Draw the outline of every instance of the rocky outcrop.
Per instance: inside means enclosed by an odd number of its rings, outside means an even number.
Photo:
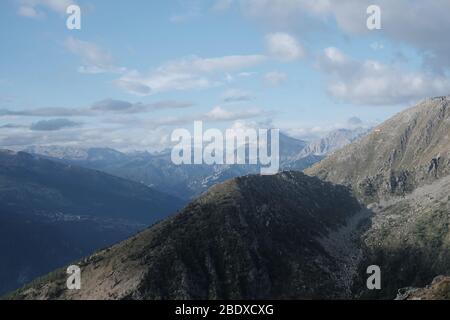
[[[446,276],[438,276],[433,280],[431,284],[423,288],[413,288],[409,287],[400,289],[396,298],[396,300],[450,300],[450,277]]]

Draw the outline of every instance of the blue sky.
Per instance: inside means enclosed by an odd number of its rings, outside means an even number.
[[[428,2],[399,0],[394,4],[390,1],[270,0],[167,1],[45,0],[7,0],[0,3],[0,38],[2,45],[0,64],[0,148],[20,148],[37,144],[55,144],[112,147],[123,150],[143,149],[150,150],[165,147],[170,132],[176,127],[188,127],[196,120],[203,120],[206,126],[224,128],[238,125],[276,127],[296,137],[312,139],[336,128],[354,126],[348,119],[355,116],[362,120],[358,125],[371,126],[428,96],[447,95],[450,87],[448,76],[450,46],[442,43],[450,28],[445,14],[450,8],[449,2],[437,0]],[[382,29],[369,31],[366,26],[367,5],[377,3],[382,11]],[[74,3],[81,7],[82,29],[67,30],[65,7]]]

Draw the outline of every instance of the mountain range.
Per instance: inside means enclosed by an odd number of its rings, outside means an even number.
[[[7,262],[0,267],[0,293],[14,289],[34,278],[62,265],[126,238],[182,207],[186,200],[206,190],[209,186],[239,176],[260,171],[258,166],[239,165],[197,166],[175,166],[171,161],[169,151],[151,154],[147,152],[136,152],[127,154],[108,148],[84,148],[53,146],[35,146],[18,153],[6,150],[0,152],[1,222],[1,248]],[[280,135],[281,160],[285,163],[296,157],[308,144],[304,141]],[[289,162],[300,170],[323,157],[310,156]],[[17,246],[16,251],[11,248],[12,242]]]
[[[345,187],[340,187],[306,176],[299,172],[286,172],[271,176],[252,175],[236,178],[212,187],[176,215],[157,224],[122,243],[101,251],[76,263],[82,270],[82,290],[64,290],[67,275],[64,268],[36,281],[13,295],[14,299],[244,299],[340,298],[348,296],[352,276],[357,270],[357,263],[360,256],[358,247],[352,243],[352,234],[359,232],[360,223],[367,218],[367,213]],[[338,252],[334,251],[337,242],[348,249]]]
[[[140,184],[97,171],[51,161],[20,152],[0,150],[0,252],[2,252],[2,262],[0,266],[0,293],[14,289],[36,277],[62,265],[126,238],[149,225],[175,211],[183,205],[183,201]]]
[[[192,199],[199,195],[213,185],[243,175],[260,172],[260,165],[174,165],[171,159],[171,150],[167,149],[157,153],[141,152],[124,153],[108,148],[84,148],[57,146],[31,146],[23,151],[56,161],[102,171],[110,174],[141,183],[161,191],[186,200]],[[367,131],[361,128],[357,128],[353,130],[345,129],[333,131],[323,138],[309,142],[290,137],[281,133],[279,142],[280,156],[280,165],[282,170],[296,170],[300,171],[321,160],[329,153],[356,139]]]
[[[355,298],[402,299],[441,299],[449,297],[450,243],[450,96],[426,99],[414,107],[401,112],[341,149],[333,151],[324,159],[303,171],[286,171],[273,176],[245,175],[215,185],[189,203],[184,209],[126,240],[78,261],[84,278],[81,290],[65,290],[66,275],[63,267],[10,294],[8,299],[325,299]],[[381,289],[372,291],[366,286],[367,266],[379,265],[381,272]]]

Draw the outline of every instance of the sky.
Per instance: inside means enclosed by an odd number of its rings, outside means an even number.
[[[1,0],[0,5],[0,148],[23,149],[31,145],[63,145],[89,147],[109,147],[124,151],[139,150],[160,150],[169,145],[171,132],[177,128],[192,128],[194,120],[203,120],[205,128],[224,128],[243,127],[275,128],[300,139],[315,139],[334,129],[360,126],[371,127],[425,98],[450,94],[450,44],[447,40],[450,29],[450,0],[378,0],[183,0],[155,1],[133,0]],[[76,3],[81,9],[81,30],[70,30],[66,27],[67,7]],[[374,4],[381,8],[381,30],[367,29],[367,7]]]

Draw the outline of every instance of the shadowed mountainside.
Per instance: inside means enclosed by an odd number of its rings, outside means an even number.
[[[260,176],[254,175],[236,178],[215,186],[190,204],[178,214],[153,226],[128,240],[93,255],[78,262],[82,272],[82,290],[71,291],[65,290],[66,272],[61,269],[32,283],[9,297],[16,299],[249,299],[329,298],[347,297],[360,255],[357,239],[367,218],[367,214],[344,187],[337,187],[297,172],[286,172],[271,176]]]
[[[398,288],[407,287],[421,287],[431,282],[435,276],[448,274],[450,269],[450,140],[450,97],[440,97],[426,100],[414,107],[402,112],[375,128],[370,134],[338,151],[319,163],[306,170],[307,173],[338,184],[349,185],[358,199],[366,203],[374,213],[371,226],[362,238],[365,256],[360,267],[360,278],[363,282],[366,266],[374,264],[380,266],[382,271],[382,289],[375,291],[361,290],[361,297],[395,298]],[[364,284],[360,281],[355,287],[364,288]]]
[[[16,153],[2,149],[0,153],[0,250],[1,254],[0,273],[0,292],[5,292],[16,288],[36,277],[81,257],[126,238],[154,222],[163,218],[182,206],[183,202],[176,198],[151,189],[143,185],[96,171],[38,158],[22,152]]]

